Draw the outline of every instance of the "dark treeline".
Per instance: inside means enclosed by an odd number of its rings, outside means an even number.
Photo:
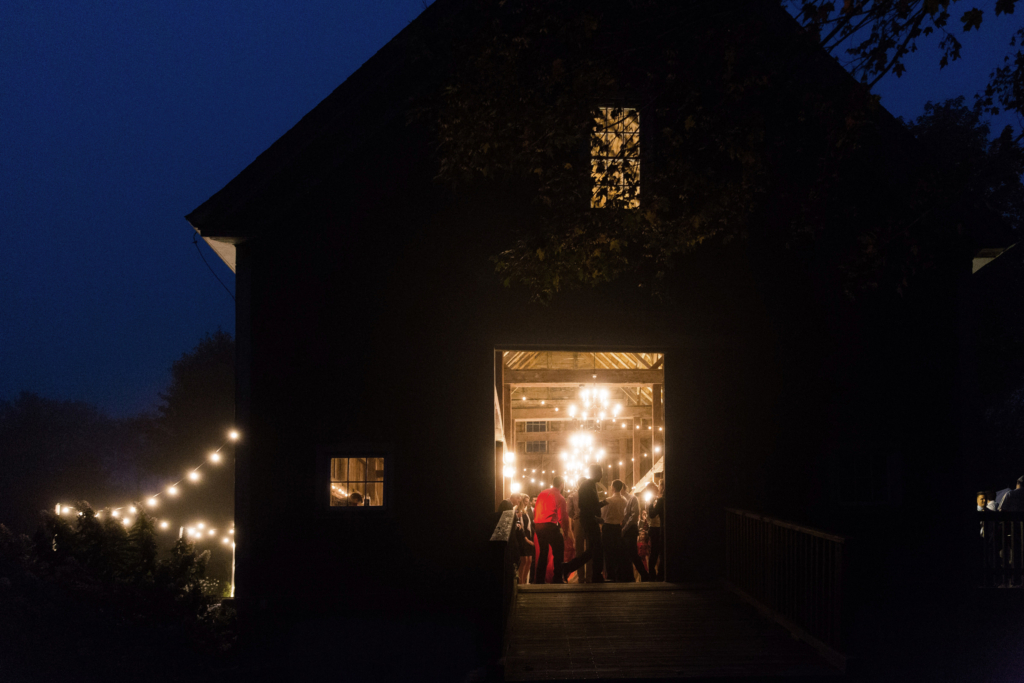
[[[53,511],[56,504],[73,505],[87,501],[96,511],[138,502],[184,477],[187,470],[201,463],[224,442],[234,419],[234,342],[231,334],[220,331],[207,336],[172,364],[170,381],[155,412],[115,419],[90,403],[42,397],[27,390],[12,400],[0,400],[0,454],[5,470],[0,480],[0,523],[16,534],[32,534],[42,522],[41,511]],[[205,466],[200,483],[181,486],[182,494],[173,500],[163,494],[153,516],[169,519],[173,526],[160,540],[167,549],[177,537],[178,527],[200,520],[221,529],[233,519],[232,450],[228,447],[220,467]],[[217,547],[212,554],[210,573],[226,583],[230,576],[230,552]]]

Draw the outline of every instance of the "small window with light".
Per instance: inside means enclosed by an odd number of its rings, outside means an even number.
[[[347,453],[331,453],[329,460],[329,507],[334,508],[362,507],[367,508],[384,508],[387,502],[386,471],[387,458],[383,452]]]
[[[621,107],[601,107],[597,110],[591,142],[591,152],[593,187],[591,208],[638,208],[640,183],[640,140],[639,113],[635,108]]]

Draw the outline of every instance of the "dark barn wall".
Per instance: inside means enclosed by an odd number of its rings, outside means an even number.
[[[239,420],[247,439],[239,448],[237,596],[244,623],[261,654],[307,663],[312,671],[331,670],[338,649],[365,654],[384,670],[455,666],[480,656],[494,636],[496,597],[489,594],[485,547],[493,525],[493,353],[495,349],[644,350],[665,352],[668,580],[718,577],[722,572],[724,507],[740,507],[855,536],[861,578],[898,582],[904,558],[942,559],[956,536],[942,533],[955,507],[937,508],[935,499],[956,494],[955,319],[951,294],[849,303],[829,282],[828,260],[786,250],[773,235],[709,242],[679,261],[661,301],[624,282],[585,291],[563,293],[548,307],[529,302],[524,292],[502,288],[490,262],[516,228],[535,219],[528,203],[511,193],[451,192],[437,183],[432,134],[406,117],[408,78],[366,100],[351,99],[366,127],[360,139],[326,125],[323,141],[302,153],[301,169],[230,216],[235,227],[267,222],[238,250]],[[392,446],[388,512],[338,516],[325,510],[326,489],[318,487],[318,451],[326,446],[370,442]],[[843,505],[836,494],[849,461],[879,442],[895,450],[891,500],[875,505]],[[362,663],[348,659],[340,668],[357,673]],[[871,175],[865,186],[890,182]]]

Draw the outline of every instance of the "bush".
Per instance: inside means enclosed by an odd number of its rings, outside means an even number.
[[[205,576],[209,552],[198,553],[193,543],[179,538],[165,559],[159,559],[153,520],[142,511],[129,529],[114,519],[100,520],[85,503],[79,505],[80,515],[70,520],[49,512],[33,538],[15,535],[0,524],[0,679],[34,681],[72,675],[77,680],[169,680],[224,665],[235,643],[233,610],[221,607],[215,588]]]

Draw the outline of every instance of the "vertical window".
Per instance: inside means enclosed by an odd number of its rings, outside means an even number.
[[[384,507],[384,496],[385,457],[361,456],[354,455],[350,457],[331,457],[330,462],[330,507],[351,507],[355,506],[374,507]]]
[[[526,421],[526,432],[547,432],[547,423],[544,421]]]
[[[547,441],[530,441],[526,443],[526,453],[548,453],[547,445]]]
[[[593,208],[609,207],[634,208],[639,207],[640,152],[639,143],[639,114],[636,109],[620,107],[601,107],[596,118],[591,142],[592,176],[594,184],[591,204]]]

